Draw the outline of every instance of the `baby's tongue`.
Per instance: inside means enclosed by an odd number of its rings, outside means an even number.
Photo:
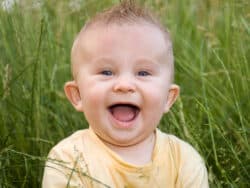
[[[134,119],[136,115],[136,109],[133,107],[131,106],[122,105],[118,106],[112,107],[112,114],[114,118],[120,121],[126,122],[130,121]]]

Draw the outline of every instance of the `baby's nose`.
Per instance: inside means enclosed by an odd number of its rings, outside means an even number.
[[[135,84],[132,77],[130,76],[122,76],[118,78],[117,79],[115,83],[113,88],[114,92],[125,92],[123,93],[131,92],[131,93],[135,92],[136,88]]]

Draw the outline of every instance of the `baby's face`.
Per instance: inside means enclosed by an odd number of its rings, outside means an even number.
[[[79,92],[78,104],[78,110],[83,111],[90,126],[102,139],[111,144],[126,146],[135,144],[152,135],[163,114],[173,104],[168,99],[169,90],[171,90],[169,57],[167,53],[168,45],[165,40],[162,32],[157,28],[148,24],[114,25],[106,26],[96,26],[86,30],[79,38],[74,50],[72,54],[74,63],[73,68],[76,74],[75,80],[76,86]]]

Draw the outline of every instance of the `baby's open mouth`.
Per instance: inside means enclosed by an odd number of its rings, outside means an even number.
[[[136,105],[130,104],[117,104],[110,106],[109,109],[110,112],[115,119],[122,122],[129,122],[135,119],[139,113],[140,109]]]

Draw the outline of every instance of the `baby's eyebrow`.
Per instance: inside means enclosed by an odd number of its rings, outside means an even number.
[[[159,62],[153,59],[149,58],[148,58],[142,57],[144,58],[140,58],[136,59],[136,63],[145,64],[153,64],[158,65],[159,63]]]
[[[115,60],[113,58],[109,57],[101,57],[99,58],[94,58],[92,62],[92,63],[101,64],[99,63],[111,64],[115,63]]]

